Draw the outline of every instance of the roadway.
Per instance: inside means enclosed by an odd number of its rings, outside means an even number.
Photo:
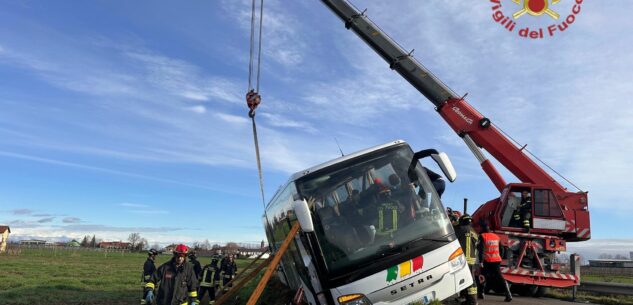
[[[571,305],[575,304],[598,305],[594,303],[576,302],[572,302],[563,300],[547,298],[539,298],[527,297],[513,296],[512,302],[504,302],[504,296],[500,295],[486,295],[484,300],[478,300],[479,305],[503,304],[506,305]],[[447,300],[442,303],[448,305],[455,305],[460,303],[453,300]]]

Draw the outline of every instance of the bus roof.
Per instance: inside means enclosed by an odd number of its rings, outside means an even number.
[[[289,182],[294,181],[308,174],[336,164],[342,162],[355,158],[359,156],[396,145],[406,144],[405,140],[396,140],[384,144],[375,146],[340,157],[323,163],[309,168],[305,170],[297,172],[290,177]]]

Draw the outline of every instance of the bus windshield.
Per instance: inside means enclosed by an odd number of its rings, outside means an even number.
[[[450,222],[425,170],[418,162],[415,180],[411,181],[407,172],[413,153],[408,144],[385,150],[378,151],[331,166],[305,176],[295,182],[300,196],[306,199],[312,210],[316,236],[330,274],[339,275],[363,265],[369,264],[425,243],[436,243],[449,240],[447,236],[452,233]],[[445,244],[439,243],[438,247]]]

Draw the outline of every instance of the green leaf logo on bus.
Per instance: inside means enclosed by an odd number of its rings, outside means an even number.
[[[415,273],[421,270],[423,266],[423,256],[419,256],[412,259],[399,264],[388,269],[387,270],[387,276],[386,281],[389,282],[400,279]]]

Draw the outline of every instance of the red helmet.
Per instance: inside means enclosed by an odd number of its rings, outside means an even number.
[[[173,253],[176,254],[186,254],[188,251],[189,250],[187,246],[183,244],[178,244],[174,250]]]

